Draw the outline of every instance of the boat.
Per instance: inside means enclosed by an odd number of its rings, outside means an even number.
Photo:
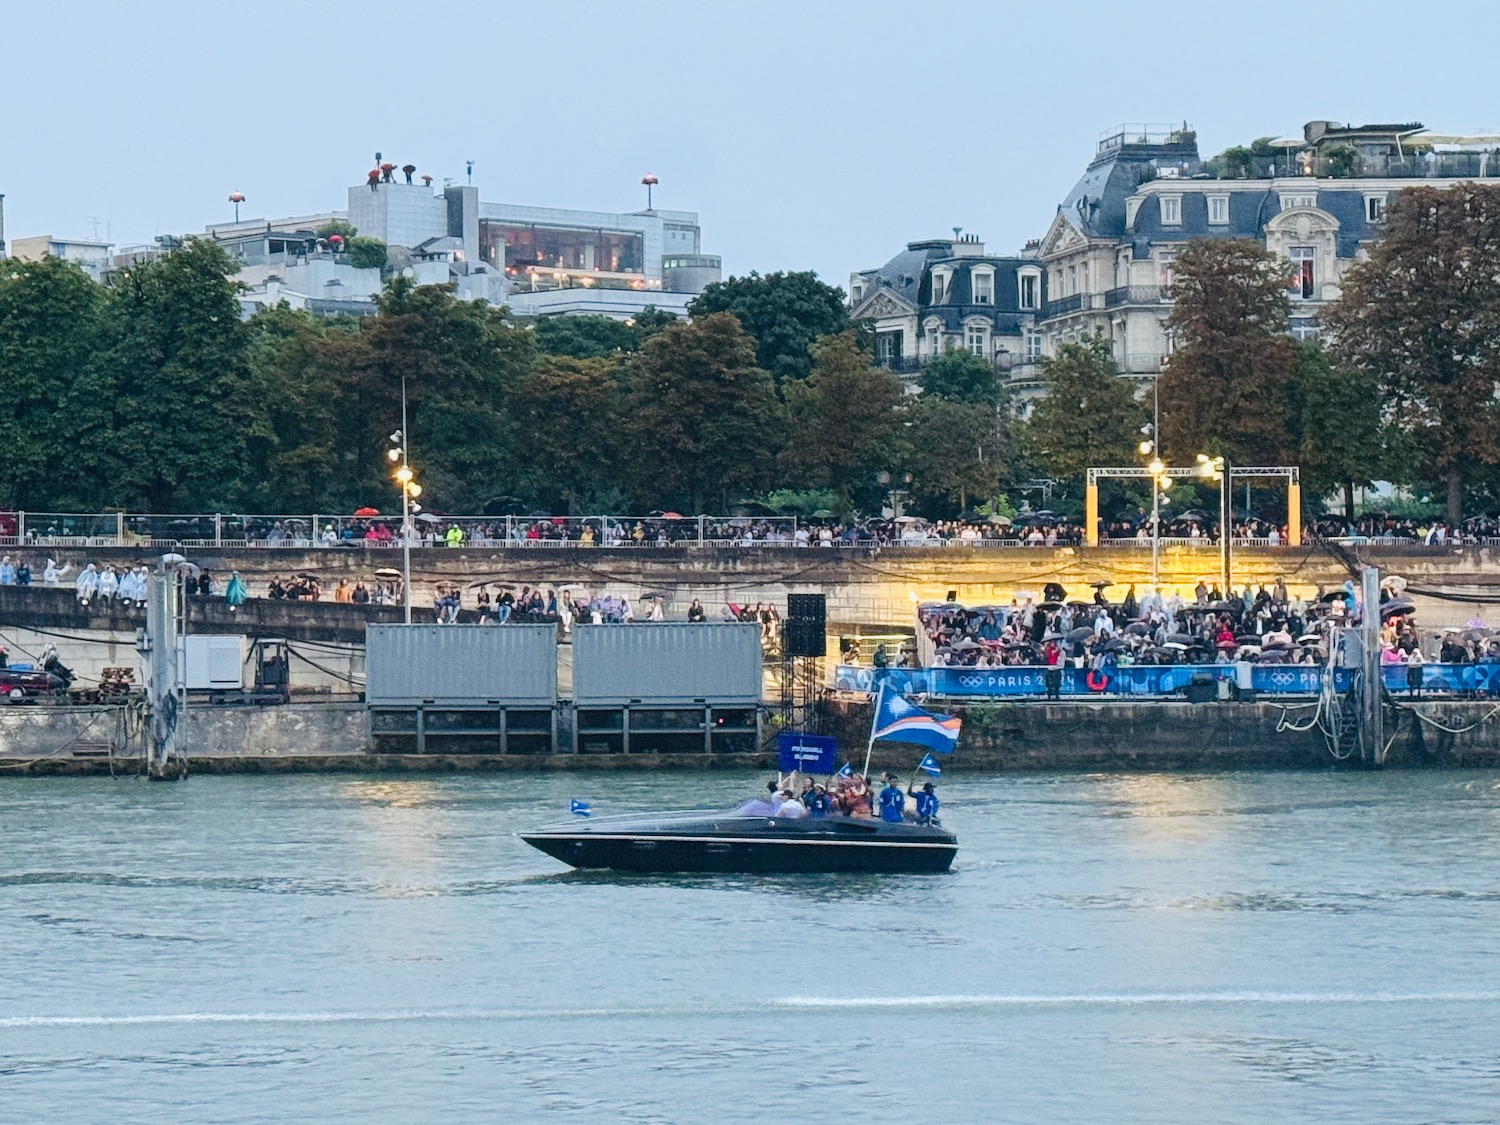
[[[519,836],[525,843],[575,868],[655,873],[674,872],[799,873],[942,873],[950,869],[958,848],[956,835],[938,825],[842,816],[784,818],[735,810],[681,812],[584,819],[543,826]]]

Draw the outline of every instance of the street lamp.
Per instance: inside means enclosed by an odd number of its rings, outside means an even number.
[[[1226,600],[1230,597],[1232,560],[1231,551],[1232,528],[1230,520],[1230,489],[1231,469],[1224,456],[1210,457],[1205,454],[1197,454],[1197,460],[1200,474],[1205,478],[1218,481],[1220,486],[1220,540],[1221,584],[1222,595]]]
[[[397,466],[392,476],[400,488],[402,497],[402,518],[401,529],[403,558],[402,562],[404,623],[412,624],[411,601],[410,547],[413,530],[412,523],[413,501],[422,494],[422,487],[415,481],[413,472],[408,463],[406,380],[402,377],[402,427],[390,435],[391,447],[387,452],[388,460]]]

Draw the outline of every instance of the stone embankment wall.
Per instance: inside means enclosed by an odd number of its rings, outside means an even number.
[[[429,613],[436,585],[491,581],[550,588],[577,582],[597,592],[637,596],[650,589],[671,591],[673,615],[680,616],[697,596],[714,614],[726,603],[784,602],[788,592],[824,592],[831,624],[910,624],[914,601],[943,600],[951,590],[966,604],[1008,603],[1013,596],[1038,596],[1043,582],[1060,581],[1075,595],[1091,597],[1090,581],[1113,581],[1117,597],[1133,584],[1141,592],[1151,585],[1151,551],[1135,545],[1097,548],[913,548],[857,549],[724,547],[702,548],[590,548],[586,547],[426,548],[412,552],[414,607]],[[368,578],[374,569],[399,564],[399,552],[358,547],[306,550],[214,548],[187,554],[215,557],[241,573],[254,593],[263,591],[272,576],[306,572],[322,575],[329,590],[339,578]],[[1490,547],[1438,548],[1359,548],[1360,557],[1421,587],[1465,594],[1500,591],[1500,556]],[[1272,585],[1279,576],[1303,593],[1343,583],[1348,572],[1328,551],[1311,546],[1297,549],[1245,548],[1234,553],[1235,582]],[[253,620],[262,632],[297,628],[322,629],[322,639],[345,639],[366,620],[399,620],[399,610],[387,608],[320,605],[312,622],[300,603],[267,602],[243,607],[240,620]],[[1216,549],[1173,546],[1162,550],[1162,586],[1189,595],[1199,579],[1216,582],[1219,566]],[[1443,601],[1416,597],[1422,621],[1435,626],[1483,614],[1484,604]],[[65,552],[76,561],[134,565],[155,560],[158,551],[103,548]],[[0,624],[15,623],[7,615],[6,591],[0,587]],[[214,609],[205,609],[204,623],[221,632]]]
[[[1260,768],[1327,768],[1335,766],[1318,732],[1276,732],[1285,708],[1273,703],[1029,703],[959,708],[965,724],[959,751],[942,759],[945,774],[1007,770],[1167,771]],[[774,752],[745,755],[380,755],[369,752],[368,716],[360,703],[294,703],[281,707],[190,707],[185,745],[195,772],[267,772],[297,770],[565,770],[699,768],[775,769]],[[139,771],[140,740],[131,737],[130,717],[118,708],[60,708],[28,705],[0,707],[0,774],[107,772],[112,748],[116,773]],[[1414,705],[1425,717],[1460,733],[1452,734],[1404,714],[1393,744],[1389,767],[1500,766],[1500,709],[1494,703],[1433,701]],[[836,707],[830,719],[848,760],[861,765],[870,715],[867,704]],[[910,772],[923,751],[917,747],[877,743],[872,768]]]

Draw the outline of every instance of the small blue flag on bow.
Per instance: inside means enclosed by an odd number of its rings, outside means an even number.
[[[590,805],[586,802],[575,798],[570,801],[570,813],[577,816],[588,817],[591,811]]]
[[[853,773],[851,764],[847,762],[840,767],[835,776],[842,778],[847,778],[852,777]]]
[[[918,769],[932,776],[940,776],[941,772],[941,768],[937,760],[930,753],[925,755],[918,765]]]

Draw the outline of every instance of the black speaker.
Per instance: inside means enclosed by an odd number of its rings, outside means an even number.
[[[804,617],[789,617],[783,624],[784,654],[789,657],[822,657],[826,655],[826,630],[821,620]]]
[[[826,620],[826,597],[823,593],[816,594],[789,594],[787,617],[792,618],[801,618],[816,619],[821,621]]]
[[[1203,683],[1196,682],[1185,685],[1181,690],[1189,703],[1209,703],[1217,701],[1217,686],[1213,682]]]

